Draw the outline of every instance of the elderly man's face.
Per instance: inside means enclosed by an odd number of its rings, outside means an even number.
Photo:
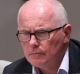
[[[29,62],[33,65],[37,67],[43,66],[47,66],[51,65],[54,60],[57,55],[58,57],[58,53],[61,52],[62,52],[62,50],[64,42],[64,38],[65,34],[64,35],[63,29],[59,29],[59,30],[54,31],[50,33],[49,32],[50,36],[47,38],[46,39],[45,35],[43,35],[44,39],[40,40],[42,39],[38,40],[40,39],[36,39],[38,38],[34,35],[31,35],[31,39],[27,41],[23,40],[25,41],[21,41],[21,45],[23,49],[25,57],[26,57]],[[37,8],[35,5],[35,2],[34,4],[33,2],[32,7],[29,7],[30,4],[23,8],[20,14],[19,18],[19,22],[18,29],[19,27],[19,32],[24,33],[32,33],[32,34],[36,32],[37,32],[37,34],[41,32],[48,31],[49,31],[56,28],[61,27],[57,24],[57,20],[55,19],[55,15],[52,10],[50,6],[49,5],[47,6],[46,7],[38,4]]]

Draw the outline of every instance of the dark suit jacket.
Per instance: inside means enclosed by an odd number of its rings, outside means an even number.
[[[78,41],[71,39],[69,45],[69,74],[73,74],[80,73],[80,43]],[[13,62],[13,63],[6,67],[5,68],[3,72],[3,74],[31,74],[32,72],[32,67],[30,63],[28,62],[27,61],[25,58],[23,58],[15,62]]]

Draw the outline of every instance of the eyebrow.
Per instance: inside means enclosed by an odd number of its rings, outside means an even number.
[[[34,32],[39,31],[44,31],[51,30],[51,28],[40,28],[38,29]]]
[[[33,33],[41,31],[48,31],[52,29],[50,28],[39,28],[41,29],[37,29],[33,32],[31,32]],[[25,32],[31,33],[30,31],[28,30],[18,30],[19,33],[27,33]]]
[[[23,33],[30,32],[28,30],[18,30],[19,33]]]

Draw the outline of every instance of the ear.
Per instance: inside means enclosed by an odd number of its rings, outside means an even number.
[[[65,40],[63,41],[68,42],[69,42],[71,33],[72,28],[71,30],[71,24],[67,24],[64,28]]]

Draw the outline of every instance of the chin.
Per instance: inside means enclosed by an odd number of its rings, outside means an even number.
[[[32,63],[30,64],[36,67],[40,67],[44,65],[45,65],[45,64],[47,61],[46,57],[44,56],[46,55],[37,54],[33,54],[35,55],[26,56],[26,60],[27,59],[29,63]]]
[[[28,60],[32,65],[36,67],[40,67],[44,65],[45,64],[45,60],[37,59],[31,59],[29,60]]]

